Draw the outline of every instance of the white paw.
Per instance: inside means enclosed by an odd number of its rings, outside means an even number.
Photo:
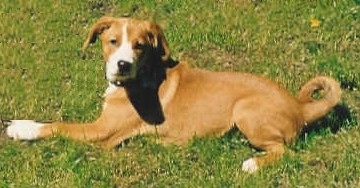
[[[242,171],[249,173],[253,173],[257,171],[258,169],[258,167],[255,160],[252,158],[249,159],[243,162],[242,167]]]
[[[14,139],[16,140],[20,139],[21,140],[32,140],[37,139],[39,135],[39,131],[42,126],[44,126],[44,124],[38,123],[34,121],[30,120],[12,120],[10,124],[11,125],[7,127],[6,133],[9,137]]]

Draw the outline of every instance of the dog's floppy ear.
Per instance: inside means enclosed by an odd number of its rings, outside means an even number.
[[[102,17],[101,17],[91,28],[89,32],[88,36],[83,45],[82,50],[84,50],[91,44],[95,42],[96,42],[98,35],[100,35],[104,30],[108,29],[111,25],[116,19],[117,18],[106,16]]]
[[[152,42],[153,42],[154,47],[156,47],[158,52],[161,56],[161,60],[164,62],[166,67],[171,67],[169,68],[176,66],[178,62],[173,60],[171,57],[171,53],[170,48],[168,44],[162,29],[159,25],[153,22],[148,22],[148,27],[149,33],[151,33],[153,35],[154,39]]]

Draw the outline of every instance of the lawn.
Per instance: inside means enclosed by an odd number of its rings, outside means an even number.
[[[49,0],[1,0],[0,5],[0,120],[31,119],[44,121],[90,122],[97,118],[102,108],[102,95],[107,86],[104,76],[104,65],[99,42],[82,53],[81,47],[92,24],[102,15],[123,16],[154,20],[162,26],[175,58],[188,61],[192,66],[217,71],[249,72],[271,78],[296,95],[300,86],[314,76],[324,75],[333,77],[341,83],[343,94],[341,103],[325,118],[310,126],[291,147],[294,153],[252,175],[241,172],[241,162],[253,155],[261,155],[261,151],[253,150],[239,132],[234,131],[220,138],[195,138],[188,146],[162,146],[155,143],[151,137],[136,137],[112,150],[101,149],[98,145],[72,141],[62,136],[33,142],[14,141],[7,138],[5,134],[6,123],[0,122],[0,187],[360,187],[360,109],[360,2],[356,0],[333,0],[311,1],[285,0],[185,0],[181,1],[159,0],[140,0],[136,1],[116,0],[53,1]]]

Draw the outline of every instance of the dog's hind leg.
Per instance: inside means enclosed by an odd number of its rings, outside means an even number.
[[[252,173],[256,171],[261,167],[277,160],[280,159],[285,152],[285,144],[288,139],[284,134],[285,131],[280,127],[287,127],[287,124],[291,123],[287,118],[282,116],[276,115],[278,113],[267,110],[266,106],[262,106],[262,108],[254,107],[245,103],[239,103],[235,106],[233,116],[235,124],[242,133],[248,140],[252,146],[258,149],[265,151],[266,153],[265,155],[251,158],[245,161],[242,166],[242,170],[247,172]],[[277,124],[282,126],[276,126]]]
[[[272,145],[265,148],[264,149],[266,152],[266,154],[262,156],[255,157],[245,160],[242,165],[242,170],[249,173],[253,173],[259,169],[259,167],[265,166],[266,165],[274,161],[278,160],[282,157],[285,152],[285,146],[282,144],[275,144],[277,145]]]
[[[248,121],[242,121],[235,123],[239,129],[244,135],[248,140],[252,146],[258,149],[265,151],[266,153],[265,155],[251,158],[245,161],[242,166],[242,170],[247,172],[252,173],[258,170],[259,168],[277,160],[280,159],[285,152],[285,141],[284,137],[280,131],[267,124],[261,120],[252,119],[250,115]]]

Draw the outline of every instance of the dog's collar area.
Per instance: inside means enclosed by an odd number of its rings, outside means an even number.
[[[166,63],[165,67],[168,68],[173,68],[179,64],[179,61],[178,60],[174,60],[170,58]]]
[[[124,84],[120,81],[111,81],[110,83],[117,87],[124,87]]]

